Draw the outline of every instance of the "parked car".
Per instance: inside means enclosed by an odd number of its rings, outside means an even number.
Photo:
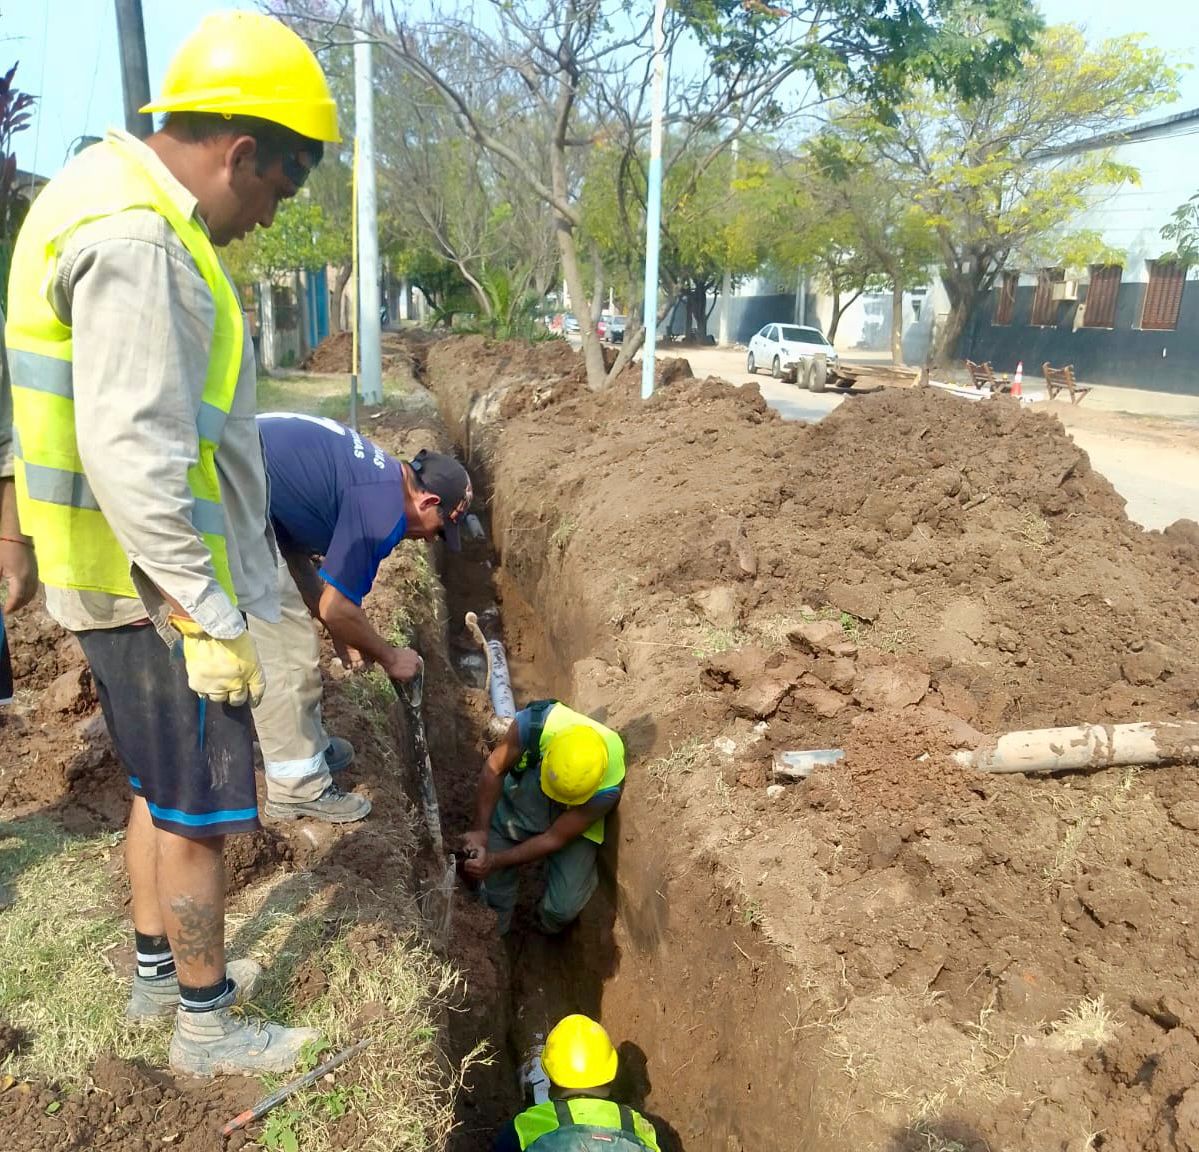
[[[836,368],[839,359],[835,349],[818,329],[811,327],[778,323],[765,325],[750,341],[747,356],[747,371],[753,375],[761,367],[768,367],[773,376],[818,391],[823,391],[826,378],[830,371]]]
[[[622,343],[624,339],[627,325],[627,317],[619,315],[609,315],[600,318],[597,324],[597,334],[601,340],[611,343]]]
[[[578,334],[580,330],[579,322],[576,316],[570,313],[566,313],[563,318],[563,330],[566,335]]]

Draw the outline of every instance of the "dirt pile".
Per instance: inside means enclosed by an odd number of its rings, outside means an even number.
[[[808,1147],[935,1147],[1080,1149],[1105,1129],[1108,1148],[1172,1149],[1182,1098],[1177,1084],[1195,1036],[1134,1009],[1131,990],[1150,1001],[1185,996],[1199,969],[1191,926],[1199,848],[1182,799],[1199,781],[1194,764],[1158,773],[1110,772],[1051,781],[985,777],[955,767],[951,749],[1012,728],[1192,715],[1199,700],[1199,581],[1193,524],[1146,534],[1123,517],[1121,500],[1052,417],[1000,400],[970,405],[929,388],[853,397],[816,427],[781,423],[754,387],[680,378],[642,405],[631,372],[600,397],[587,393],[579,365],[545,350],[453,340],[430,349],[428,378],[491,484],[505,622],[518,659],[532,655],[547,680],[623,730],[635,764],[621,811],[619,934],[638,955],[640,994],[617,979],[605,995],[605,1016],[643,1045],[673,1106],[696,1109],[696,1146],[767,1140],[796,1122],[791,1085],[756,1118],[742,1111],[747,1084],[734,1072],[675,1068],[714,994],[737,1019],[767,1019],[768,963],[756,955],[738,982],[713,984],[679,965],[680,955],[711,957],[717,945],[681,911],[703,909],[713,879],[732,893],[736,919],[767,939],[796,967],[765,1034],[715,1045],[721,1067],[756,1065],[766,1044],[785,1062],[819,1067],[823,1130]],[[773,752],[843,747],[844,763],[767,795]],[[689,1013],[676,998],[651,1011],[643,985],[659,981],[698,997]]]
[[[353,338],[350,332],[333,333],[311,350],[298,366],[303,371],[321,374],[348,374],[352,371],[353,349]],[[412,336],[388,332],[382,336],[382,370],[385,376],[394,379],[413,380],[418,370],[412,349],[421,347],[425,339],[424,334]]]

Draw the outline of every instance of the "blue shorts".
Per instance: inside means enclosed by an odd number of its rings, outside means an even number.
[[[144,624],[76,633],[90,666],[107,726],[134,793],[146,800],[154,825],[161,829],[191,839],[206,839],[230,833],[255,831],[259,826],[252,751],[253,734],[250,705],[213,704],[189,689],[181,648],[169,649],[152,625]]]

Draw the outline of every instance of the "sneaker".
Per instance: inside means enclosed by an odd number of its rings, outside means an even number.
[[[326,765],[330,773],[339,773],[349,767],[355,759],[355,750],[352,744],[347,740],[335,736],[330,738],[330,742],[325,752]]]
[[[133,1023],[143,1023],[173,1015],[178,1005],[179,987],[177,976],[152,981],[135,975],[130,999],[126,1009],[126,1021]],[[261,966],[254,960],[246,958],[228,962],[226,969],[227,976],[234,983],[235,1003],[242,1004],[249,1002],[258,988],[263,974]]]
[[[306,817],[336,824],[353,822],[364,819],[371,810],[371,801],[366,797],[356,793],[345,792],[335,784],[330,784],[320,796],[310,801],[287,802],[268,800],[264,807],[265,815],[275,819],[288,821]]]
[[[200,1012],[177,1010],[175,1031],[170,1044],[169,1065],[174,1072],[207,1078],[222,1074],[283,1073],[295,1066],[305,1045],[318,1040],[320,1033],[314,1028],[289,1028],[243,1016],[234,1004],[234,994],[230,993],[216,1009]]]

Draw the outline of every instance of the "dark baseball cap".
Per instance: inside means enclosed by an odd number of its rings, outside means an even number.
[[[443,517],[443,536],[449,548],[455,552],[460,550],[460,523],[469,510],[473,494],[470,478],[462,464],[452,456],[423,449],[409,462],[418,487],[439,496]]]

